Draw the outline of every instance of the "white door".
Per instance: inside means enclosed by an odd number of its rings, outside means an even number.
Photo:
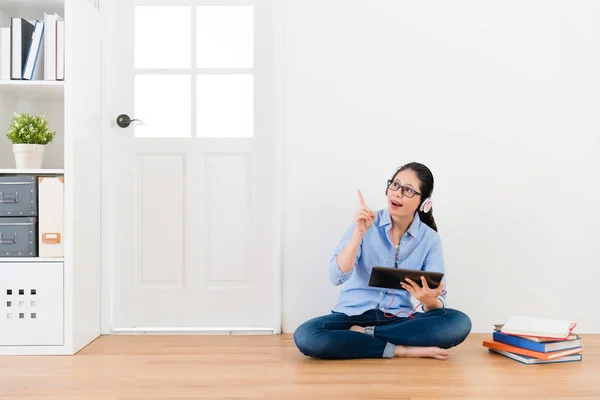
[[[105,151],[107,177],[105,181],[109,246],[110,330],[262,330],[279,332],[278,266],[274,255],[277,249],[274,210],[275,139],[273,33],[272,5],[270,1],[204,1],[108,0],[106,12],[105,59],[107,71],[107,116],[110,120]],[[138,120],[125,127],[118,126],[117,117],[123,114]]]

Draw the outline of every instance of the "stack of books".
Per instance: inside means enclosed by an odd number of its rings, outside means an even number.
[[[542,364],[582,361],[582,347],[581,338],[572,331],[576,325],[573,321],[547,319],[522,316],[518,316],[509,319],[505,324],[495,324],[492,340],[483,340],[483,346],[488,348],[489,352],[501,355],[526,364]]]

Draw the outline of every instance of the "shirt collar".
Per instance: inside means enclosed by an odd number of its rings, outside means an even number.
[[[409,234],[415,239],[420,230],[421,222],[418,212],[416,212],[410,227],[407,232]],[[388,225],[392,226],[391,225],[391,217],[387,208],[383,210],[383,212],[379,222],[380,227]]]

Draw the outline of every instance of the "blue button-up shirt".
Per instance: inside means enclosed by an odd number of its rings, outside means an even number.
[[[401,310],[397,317],[406,317],[414,308],[410,299],[410,293],[406,290],[371,287],[368,284],[373,266],[384,266],[408,269],[441,272],[445,271],[441,240],[439,234],[421,221],[417,212],[410,227],[401,239],[399,252],[397,258],[390,234],[392,225],[390,215],[386,208],[377,212],[374,222],[361,241],[354,268],[348,272],[342,274],[337,261],[337,256],[345,247],[349,241],[355,228],[355,223],[350,226],[339,243],[329,264],[329,275],[331,282],[335,285],[343,285],[338,301],[333,310],[350,315],[358,315],[374,308],[378,308],[390,314],[395,314]],[[440,297],[445,308],[446,304],[445,294]],[[446,277],[444,275],[444,289],[447,290],[446,283]],[[392,305],[392,292],[395,292]],[[416,312],[422,311],[422,306]]]

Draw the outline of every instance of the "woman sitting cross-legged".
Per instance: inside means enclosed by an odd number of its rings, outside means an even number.
[[[294,333],[295,346],[305,355],[317,358],[333,359],[412,357],[427,357],[443,360],[449,356],[447,349],[461,344],[471,331],[471,320],[463,312],[446,307],[444,286],[446,276],[437,288],[430,288],[423,278],[421,285],[409,280],[402,283],[403,290],[396,290],[371,287],[368,283],[373,266],[383,266],[445,273],[441,241],[432,215],[430,199],[433,191],[434,181],[431,171],[423,164],[411,163],[399,168],[388,182],[386,192],[388,207],[375,213],[367,207],[359,190],[360,207],[355,215],[355,221],[340,242],[329,265],[329,276],[334,285],[343,285],[338,302],[330,314],[314,318],[302,324]],[[420,302],[422,309],[416,309],[411,303],[411,296]]]

